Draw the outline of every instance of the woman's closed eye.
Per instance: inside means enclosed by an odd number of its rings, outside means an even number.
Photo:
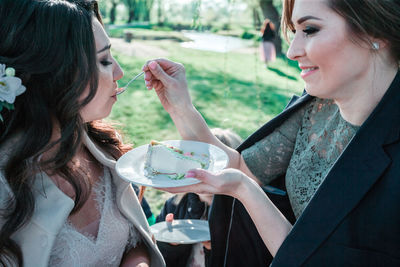
[[[104,66],[108,66],[113,64],[113,62],[108,60],[101,60],[100,63]]]
[[[311,35],[318,32],[319,30],[318,28],[310,26],[306,26],[304,30],[302,31],[307,35],[305,36],[309,36]]]

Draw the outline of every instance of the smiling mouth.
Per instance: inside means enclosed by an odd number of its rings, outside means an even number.
[[[310,67],[312,68],[307,68],[302,70],[302,73],[306,74],[307,73],[314,70],[318,69],[318,67]]]
[[[300,74],[300,76],[304,79],[310,75],[312,75],[315,71],[319,69],[318,67],[310,67],[308,68],[302,68],[302,70]]]

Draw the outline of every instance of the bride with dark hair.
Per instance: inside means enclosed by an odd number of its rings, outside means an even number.
[[[2,40],[0,44],[0,200],[0,264],[7,266],[14,265],[45,266],[49,265],[66,266],[116,266],[125,264],[131,266],[165,266],[164,261],[152,238],[147,222],[136,196],[130,184],[119,178],[114,169],[116,160],[132,147],[122,143],[119,135],[111,125],[105,123],[101,120],[108,116],[117,98],[117,82],[124,74],[110,52],[110,41],[103,28],[96,1],[92,0],[1,0],[0,5],[0,32]]]

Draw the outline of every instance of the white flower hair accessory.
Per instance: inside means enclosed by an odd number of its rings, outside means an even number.
[[[13,110],[14,106],[15,98],[25,92],[26,88],[22,84],[21,78],[15,77],[15,69],[11,67],[6,68],[6,64],[0,64],[0,112],[5,108],[9,110]],[[0,120],[3,121],[1,114],[0,115]]]

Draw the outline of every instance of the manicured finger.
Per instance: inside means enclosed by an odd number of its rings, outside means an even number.
[[[149,81],[153,79],[153,76],[150,70],[146,70],[148,71],[145,71],[144,75],[144,79],[145,81]]]
[[[156,61],[151,61],[148,65],[149,69],[155,78],[156,78],[162,82],[162,83],[167,84],[172,81],[169,75],[165,73],[165,72]]]
[[[147,81],[146,79],[145,83],[145,87],[146,85],[147,89],[152,89],[153,88],[152,83],[151,81]]]
[[[192,169],[188,171],[185,176],[187,178],[195,178],[201,181],[204,181],[209,178],[209,177],[213,175],[207,171],[203,169]]]
[[[156,58],[158,59],[150,60],[147,62],[150,63],[151,61],[155,61],[156,62],[164,69],[166,69],[172,67],[175,63],[176,65],[176,63],[169,60],[165,58]]]

